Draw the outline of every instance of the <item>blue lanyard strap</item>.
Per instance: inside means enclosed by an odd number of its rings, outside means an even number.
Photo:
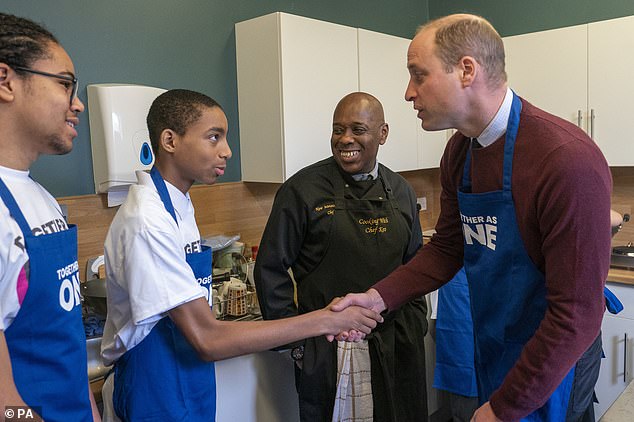
[[[159,195],[166,209],[174,219],[178,226],[178,221],[176,217],[175,211],[164,180],[161,175],[156,166],[153,166],[150,172],[150,175],[157,189]]]
[[[15,219],[19,226],[25,238],[31,234],[31,229],[13,196],[0,177],[0,196],[9,210],[11,216]]]

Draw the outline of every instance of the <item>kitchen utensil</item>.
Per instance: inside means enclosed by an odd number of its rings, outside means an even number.
[[[612,237],[622,229],[623,223],[628,222],[630,219],[630,214],[624,214],[621,219],[620,213],[619,214],[613,210],[611,210],[611,217],[613,226],[611,227],[611,231]],[[618,224],[615,223],[618,222]]]
[[[224,301],[224,307],[223,311],[230,316],[244,316],[247,312],[247,287],[245,283],[233,277],[229,281],[225,282],[219,290],[219,296],[221,301]]]
[[[245,283],[240,283],[243,285],[234,285],[229,287],[227,299],[227,314],[231,316],[244,316],[247,312],[247,291]]]
[[[105,366],[101,357],[101,347],[102,337],[96,337],[86,340],[88,375],[89,381],[94,381],[103,378],[113,366]]]
[[[102,316],[106,316],[107,312],[106,287],[105,279],[97,278],[80,283],[80,291],[84,304],[91,307],[95,313]]]
[[[612,253],[618,255],[623,256],[634,257],[634,245],[633,247],[630,241],[626,246],[618,246],[613,248]]]
[[[220,319],[223,314],[224,307],[225,303],[221,299],[217,288],[213,288],[212,291],[212,302],[213,304],[212,309],[216,318],[216,319]]]

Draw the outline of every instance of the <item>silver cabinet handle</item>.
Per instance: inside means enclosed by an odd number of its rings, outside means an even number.
[[[594,141],[594,122],[595,118],[594,109],[591,109],[590,124],[590,136]]]
[[[624,353],[623,370],[624,368],[623,379],[624,383],[628,382],[627,381],[627,341],[628,343],[627,337],[627,333],[625,333],[624,336]]]
[[[578,110],[577,117],[577,125],[580,129],[581,128],[582,122],[582,111],[580,110]]]

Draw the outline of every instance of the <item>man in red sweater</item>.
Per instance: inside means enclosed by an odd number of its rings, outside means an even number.
[[[471,419],[476,421],[519,420],[561,421],[594,420],[592,394],[598,374],[601,349],[600,328],[605,305],[603,290],[609,267],[611,175],[606,161],[595,143],[577,126],[541,110],[515,95],[506,85],[503,42],[493,27],[481,17],[470,15],[450,15],[422,26],[410,45],[406,61],[411,77],[404,96],[413,103],[425,130],[458,129],[447,145],[441,163],[441,212],[433,239],[411,260],[364,293],[345,297],[338,309],[355,302],[378,311],[393,310],[414,297],[433,291],[450,279],[464,264],[470,287],[475,339],[475,358],[481,406]]]

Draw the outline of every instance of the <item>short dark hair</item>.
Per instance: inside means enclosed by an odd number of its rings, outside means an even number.
[[[507,76],[505,70],[505,53],[502,39],[496,30],[487,20],[480,16],[468,14],[455,14],[436,19],[423,25],[417,30],[417,34],[427,29],[436,30],[435,39],[436,53],[445,66],[446,72],[450,72],[463,56],[472,56],[481,64],[485,72],[487,82],[490,87],[499,87],[507,81]]]
[[[22,73],[15,67],[31,67],[32,63],[48,56],[48,48],[50,43],[59,44],[56,38],[47,30],[42,26],[28,19],[15,16],[10,14],[0,13],[0,62],[7,64],[14,69],[17,73]]]
[[[160,136],[165,129],[170,129],[182,136],[186,133],[187,129],[200,118],[205,107],[210,108],[217,107],[222,110],[220,104],[210,97],[204,94],[198,92],[182,89],[172,89],[158,96],[153,102],[148,113],[147,119],[147,123],[152,149],[155,155],[158,157]]]

